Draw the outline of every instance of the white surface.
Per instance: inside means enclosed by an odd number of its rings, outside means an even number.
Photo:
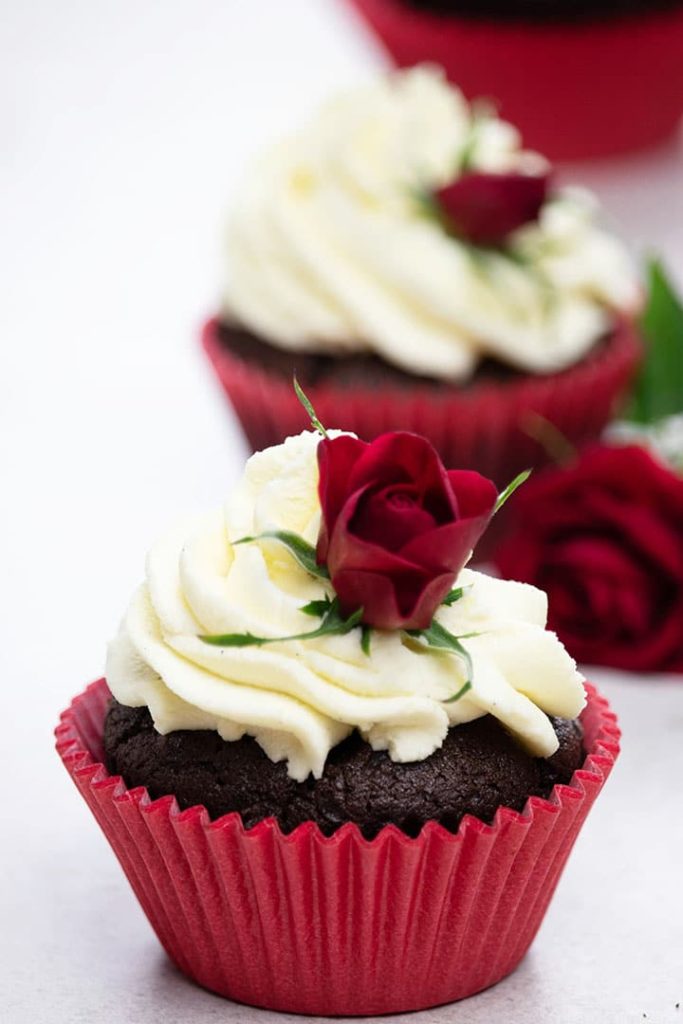
[[[334,86],[380,60],[330,0],[199,0],[195,1],[35,0],[4,5],[0,65],[0,256],[3,286],[0,307],[2,623],[0,707],[3,798],[1,861],[0,1017],[12,1024],[181,1024],[265,1018],[265,1014],[222,1001],[191,986],[166,963],[108,848],[52,750],[51,730],[70,697],[101,672],[104,648],[142,571],[144,553],[161,526],[181,512],[221,501],[246,451],[200,352],[195,332],[218,294],[221,217],[236,176],[254,146]],[[580,839],[534,950],[517,974],[490,992],[458,1005],[414,1018],[463,1024],[617,1024],[683,1021],[683,896],[681,886],[683,742],[682,682],[610,677],[604,686],[622,717],[625,753]],[[648,156],[572,171],[598,189],[635,245],[661,251],[683,283],[683,154],[675,144]]]

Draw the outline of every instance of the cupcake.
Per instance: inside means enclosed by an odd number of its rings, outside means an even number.
[[[492,482],[471,471],[446,471],[429,441],[411,434],[391,433],[367,444],[348,434],[306,432],[253,456],[225,509],[173,529],[150,551],[145,581],[136,592],[109,651],[106,676],[74,700],[57,731],[60,756],[109,840],[165,950],[180,969],[200,984],[234,1000],[279,1010],[312,1014],[375,1014],[417,1009],[458,999],[495,983],[515,968],[534,938],[574,840],[618,753],[618,729],[605,701],[582,678],[556,636],[545,629],[546,597],[531,586],[486,577],[465,567],[469,554],[501,500]]]
[[[435,68],[421,68],[388,76],[330,102],[302,131],[266,154],[251,171],[237,200],[227,235],[229,276],[221,312],[204,327],[203,344],[255,450],[278,443],[304,426],[303,412],[290,388],[294,370],[325,420],[369,439],[396,428],[426,435],[448,464],[474,468],[503,484],[518,471],[543,459],[542,447],[531,436],[539,422],[550,421],[570,442],[583,443],[601,432],[629,381],[640,351],[632,317],[639,304],[639,285],[624,247],[596,223],[596,203],[587,193],[555,186],[548,161],[522,148],[517,131],[485,108],[471,107]]]
[[[529,142],[557,160],[596,157],[631,151],[658,143],[674,132],[683,113],[683,3],[679,0],[594,0],[593,4],[574,0],[350,0],[398,66],[411,66],[426,60],[438,62],[469,97],[490,96],[501,105],[502,113],[521,128]]]

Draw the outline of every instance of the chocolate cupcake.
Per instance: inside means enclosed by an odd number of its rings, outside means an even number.
[[[398,67],[409,67],[427,61],[439,64],[468,97],[489,96],[523,132],[527,142],[556,160],[602,157],[655,145],[674,133],[683,113],[683,2],[677,0],[443,0],[349,0],[375,34]]]
[[[319,1014],[366,1014],[414,1009],[462,997],[494,983],[514,968],[533,939],[581,822],[607,776],[617,750],[614,719],[546,624],[546,601],[540,590],[470,571],[464,563],[502,500],[492,482],[472,471],[446,470],[429,442],[413,434],[392,433],[367,444],[348,434],[327,434],[313,416],[320,433],[307,432],[253,456],[225,509],[171,531],[150,551],[146,580],[135,593],[107,659],[107,677],[75,700],[58,731],[59,752],[108,837],[160,939],[178,966],[201,984],[234,999],[283,1010]],[[387,985],[387,967],[399,957],[405,969]]]
[[[205,327],[204,344],[254,448],[278,443],[305,425],[290,386],[294,370],[325,418],[368,439],[390,429],[410,429],[428,437],[448,463],[477,468],[503,485],[517,471],[543,458],[542,448],[530,436],[539,419],[549,420],[573,443],[594,439],[611,416],[637,361],[638,343],[631,317],[639,306],[639,285],[624,247],[597,225],[595,203],[583,193],[556,187],[546,160],[523,149],[516,129],[483,109],[469,106],[435,69],[422,68],[384,78],[330,102],[299,134],[285,141],[253,168],[237,201],[228,234],[229,279],[220,316]]]
[[[163,736],[156,731],[148,708],[128,708],[113,700],[104,725],[104,748],[107,767],[112,775],[121,775],[130,789],[143,785],[154,799],[173,794],[182,810],[202,803],[213,819],[238,811],[246,829],[269,817],[277,821],[284,834],[310,820],[327,836],[348,822],[354,822],[368,840],[375,837],[385,826],[394,824],[409,836],[416,836],[428,821],[438,822],[455,833],[467,813],[491,824],[500,806],[521,811],[531,795],[547,798],[557,783],[567,784],[585,759],[580,722],[551,717],[559,745],[556,753],[545,759],[531,757],[491,715],[449,729],[441,746],[426,760],[397,765],[384,750],[376,751],[355,732],[331,751],[322,776],[298,782],[289,776],[284,762],[273,763],[251,736],[227,743],[213,730],[179,730]]]

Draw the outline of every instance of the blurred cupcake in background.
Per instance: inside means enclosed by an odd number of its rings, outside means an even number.
[[[572,159],[602,156],[639,149],[662,141],[674,131],[683,113],[683,2],[677,0],[496,0],[350,0],[377,35],[396,64],[404,68],[426,60],[439,62],[468,97],[489,96],[501,105],[501,112],[523,130],[526,140],[553,158]]]
[[[557,187],[547,160],[522,148],[519,133],[487,108],[469,104],[435,67],[390,74],[331,101],[298,133],[268,151],[251,170],[235,203],[227,238],[228,272],[222,309],[204,328],[205,347],[254,449],[274,444],[305,426],[303,411],[290,386],[296,373],[323,419],[369,440],[390,429],[408,429],[428,436],[448,464],[475,468],[504,485],[515,471],[542,460],[542,449],[530,435],[531,421],[548,421],[571,442],[580,443],[600,434],[628,384],[640,353],[634,322],[641,290],[625,248],[598,225],[595,199],[586,193]]]

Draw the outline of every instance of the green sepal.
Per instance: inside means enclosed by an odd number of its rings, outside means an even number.
[[[442,702],[447,704],[456,702],[462,698],[466,693],[472,689],[472,681],[467,681],[454,695],[446,699]]]
[[[312,631],[288,636],[265,638],[246,633],[242,634],[200,635],[199,639],[210,645],[222,647],[237,647],[258,646],[289,641],[319,638],[324,636],[339,635],[344,635],[348,633],[360,624],[363,613],[363,608],[357,609],[349,618],[344,619],[340,612],[338,599],[335,598],[331,603],[318,628]]]
[[[463,597],[472,587],[471,583],[470,585],[460,587],[452,589],[446,596],[442,602],[442,605],[447,606],[451,606]]]
[[[327,439],[329,436],[325,428],[317,417],[313,406],[310,400],[301,387],[295,373],[293,379],[293,385],[295,393],[300,402],[306,411],[313,427],[322,437]]]
[[[497,497],[492,514],[495,515],[517,489],[529,479],[533,469],[527,469],[516,476]]]
[[[309,616],[323,618],[327,613],[332,605],[332,601],[327,595],[323,599],[313,600],[305,605],[300,607],[299,611]]]
[[[454,695],[444,701],[444,703],[451,703],[463,696],[472,687],[473,667],[472,660],[469,653],[460,641],[480,634],[471,633],[460,636],[453,635],[441,624],[434,619],[426,629],[416,630],[408,630],[408,635],[425,641],[430,648],[444,652],[458,655],[465,664],[466,672],[466,684]]]
[[[278,541],[286,547],[298,563],[311,575],[323,579],[330,579],[327,567],[317,564],[315,548],[297,534],[289,531],[270,531],[254,536],[247,536],[233,542],[236,545],[255,542],[266,539],[273,539]]]

